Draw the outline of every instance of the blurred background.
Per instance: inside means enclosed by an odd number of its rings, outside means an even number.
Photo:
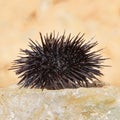
[[[45,36],[45,33],[49,33],[54,31],[58,32],[63,33],[65,29],[67,34],[72,33],[73,36],[80,32],[85,33],[85,39],[89,40],[94,36],[94,41],[98,41],[99,45],[95,49],[105,48],[101,53],[104,57],[108,57],[111,58],[104,63],[113,67],[101,69],[105,76],[99,78],[109,84],[115,85],[116,86],[120,86],[120,47],[120,0],[0,0],[0,87],[6,87],[17,83],[19,80],[13,71],[9,71],[10,66],[12,61],[17,58],[20,48],[27,49],[28,42],[28,38],[39,41],[39,32],[42,32]]]

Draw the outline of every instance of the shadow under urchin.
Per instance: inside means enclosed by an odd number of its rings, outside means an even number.
[[[17,83],[22,87],[36,88],[45,89],[50,89],[52,90],[69,88],[90,87],[95,87],[102,86],[102,82],[98,79],[98,76],[102,76],[103,75],[100,70],[100,69],[105,66],[102,64],[105,59],[106,61],[106,58],[102,58],[101,54],[98,53],[101,50],[93,51],[90,50],[98,44],[97,42],[90,42],[92,41],[85,42],[84,35],[84,34],[80,35],[80,34],[77,35],[72,37],[70,33],[67,37],[64,32],[64,34],[60,35],[54,32],[44,36],[43,37],[41,32],[40,35],[41,44],[37,41],[30,40],[29,44],[30,50],[26,49],[25,50],[21,49],[22,56],[18,56],[20,57],[14,61],[11,69],[15,71],[18,76],[19,74],[20,81]]]

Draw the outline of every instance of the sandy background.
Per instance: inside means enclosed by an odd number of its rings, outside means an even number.
[[[94,40],[99,42],[99,46],[96,48],[106,48],[101,52],[104,57],[108,57],[112,58],[104,63],[110,65],[113,67],[103,69],[104,76],[100,79],[106,82],[120,87],[120,69],[119,71],[120,65],[120,27],[120,0],[0,0],[0,87],[6,87],[10,85],[18,82],[19,80],[13,71],[8,71],[11,65],[11,63],[18,55],[20,48],[27,48],[28,38],[35,40],[39,40],[39,32],[45,33],[48,32],[48,33],[54,30],[57,32],[63,33],[65,29],[67,33],[72,33],[73,35],[79,33],[79,32],[86,33],[85,38],[89,40],[90,38],[95,36]]]

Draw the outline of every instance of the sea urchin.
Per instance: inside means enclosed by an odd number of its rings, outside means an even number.
[[[41,44],[36,41],[35,42],[30,39],[29,46],[32,49],[30,50],[27,49],[23,50],[21,48],[21,52],[25,54],[24,55],[19,57],[18,59],[14,61],[12,68],[21,79],[18,84],[20,84],[22,88],[23,87],[38,88],[45,89],[43,88],[50,89],[57,89],[72,88],[85,87],[89,87],[91,83],[95,86],[96,81],[99,81],[97,77],[97,76],[101,76],[103,75],[100,70],[104,65],[100,64],[106,59],[99,54],[97,53],[101,50],[91,52],[91,49],[99,43],[95,42],[91,43],[91,41],[85,42],[85,39],[83,38],[84,34],[71,37],[71,33],[66,38],[65,34],[61,35],[53,33],[50,33],[50,35],[47,34],[44,36],[40,33]]]

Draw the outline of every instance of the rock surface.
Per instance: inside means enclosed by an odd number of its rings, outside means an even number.
[[[0,119],[3,120],[120,120],[120,88],[115,87],[111,86],[105,86],[107,87],[97,88],[84,88],[74,89],[54,90],[45,90],[41,91],[40,89],[20,89],[15,87],[5,88],[1,88],[0,91]]]

